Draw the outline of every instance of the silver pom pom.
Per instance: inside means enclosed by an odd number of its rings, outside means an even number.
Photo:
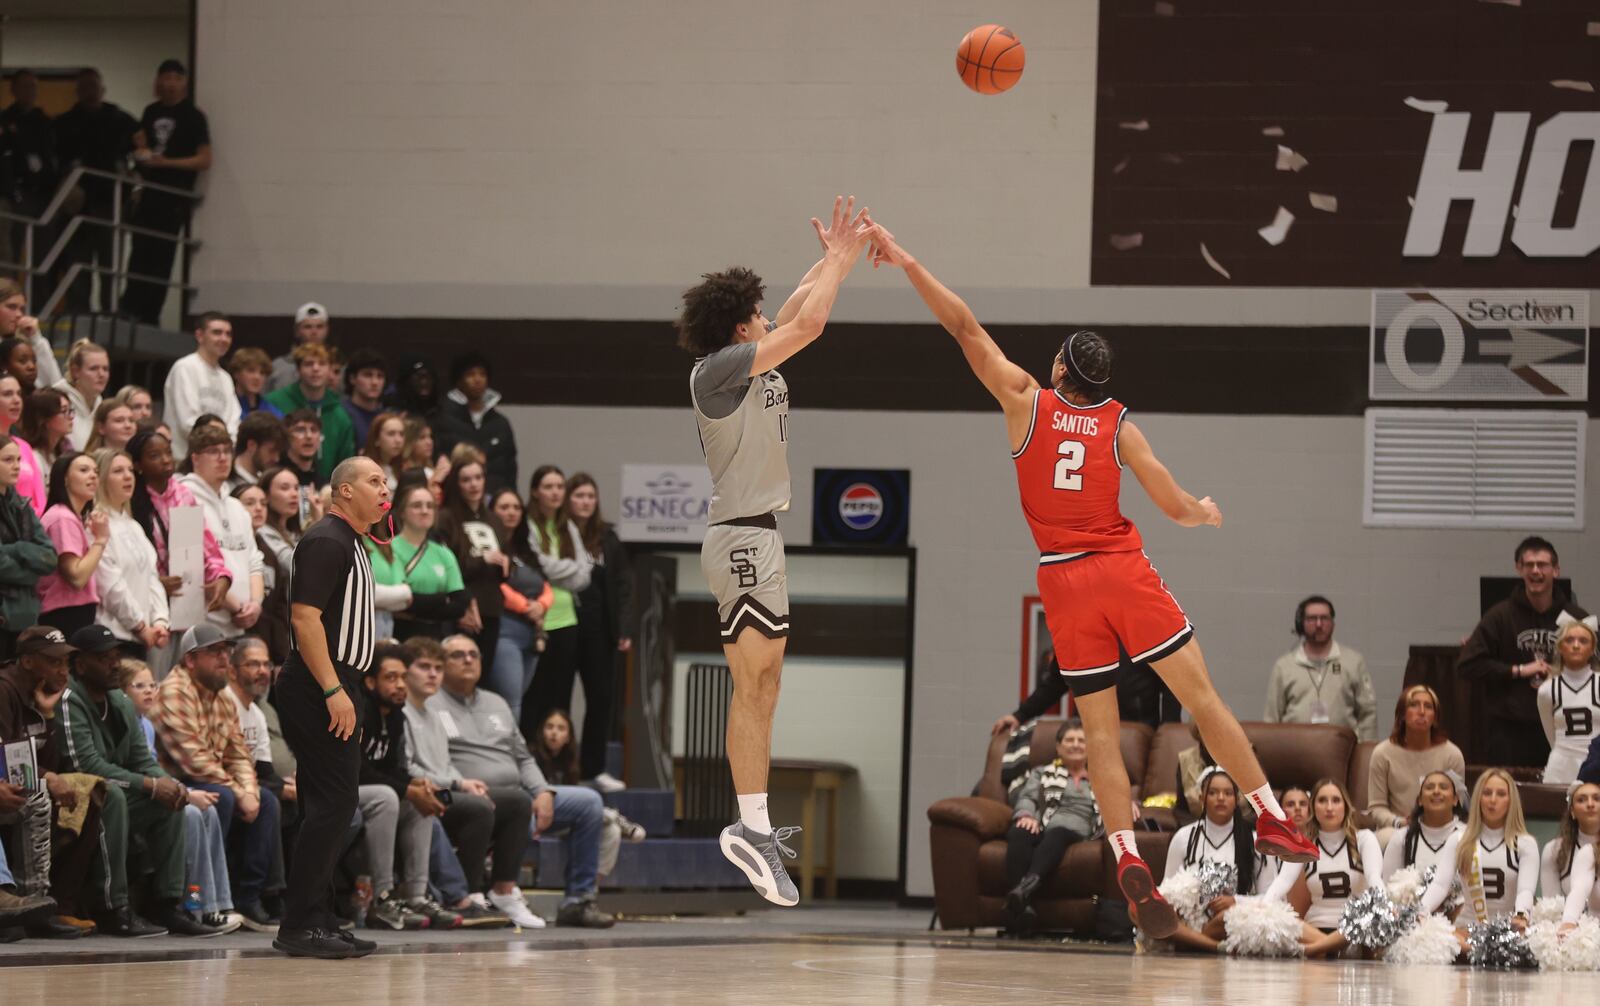
[[[1237,887],[1237,870],[1233,864],[1212,860],[1204,860],[1196,866],[1199,883],[1199,905],[1208,907],[1215,898],[1234,895]]]
[[[1348,900],[1339,924],[1339,930],[1352,945],[1374,950],[1385,950],[1396,942],[1415,921],[1418,911],[1415,905],[1395,905],[1383,888],[1373,887]]]
[[[1509,917],[1501,917],[1471,926],[1468,933],[1470,963],[1475,968],[1498,970],[1511,970],[1537,967],[1537,963],[1525,937],[1514,928]]]

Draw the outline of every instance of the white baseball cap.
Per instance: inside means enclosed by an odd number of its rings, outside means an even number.
[[[316,302],[307,302],[299,307],[295,314],[295,324],[297,325],[311,318],[320,318],[327,320],[329,316],[324,306]]]

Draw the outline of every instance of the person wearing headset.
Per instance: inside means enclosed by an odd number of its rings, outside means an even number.
[[[1293,631],[1301,642],[1277,660],[1270,674],[1264,718],[1267,722],[1324,723],[1350,726],[1362,741],[1377,740],[1376,704],[1371,679],[1363,657],[1353,648],[1334,641],[1335,613],[1331,600],[1316,594],[1300,602],[1295,611]]]

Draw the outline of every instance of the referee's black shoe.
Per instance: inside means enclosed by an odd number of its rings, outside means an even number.
[[[321,959],[344,959],[363,956],[371,952],[354,949],[337,931],[318,928],[302,930],[292,930],[281,928],[271,944],[274,948],[292,957],[305,957]],[[373,950],[377,945],[368,943]]]
[[[366,940],[356,936],[353,931],[340,929],[335,935],[337,939],[344,943],[349,951],[349,956],[358,957],[369,955],[378,949],[378,945],[375,941]]]

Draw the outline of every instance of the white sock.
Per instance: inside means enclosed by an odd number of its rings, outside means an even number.
[[[1285,815],[1273,793],[1269,784],[1247,793],[1247,799],[1255,809],[1258,815],[1268,815],[1283,819]]]
[[[761,834],[771,834],[772,830],[767,808],[767,793],[757,793],[753,794],[741,794],[737,796],[741,822],[749,829]]]
[[[1135,833],[1131,830],[1119,830],[1109,834],[1108,838],[1115,855],[1119,858],[1123,855],[1130,855],[1140,859],[1135,838]]]

